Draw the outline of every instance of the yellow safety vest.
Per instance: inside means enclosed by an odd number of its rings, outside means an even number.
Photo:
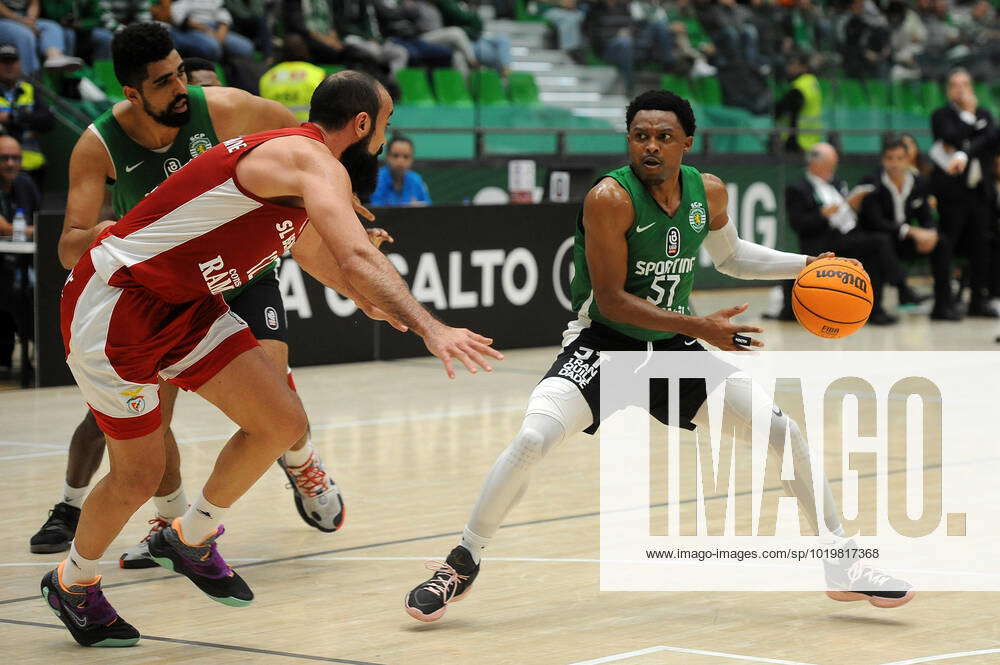
[[[308,111],[312,95],[317,86],[324,80],[327,74],[322,68],[307,62],[293,61],[281,63],[271,68],[261,77],[259,88],[261,97],[277,101],[290,108],[300,121],[308,121]]]
[[[805,100],[799,115],[798,124],[798,142],[803,151],[807,151],[824,139],[821,133],[804,132],[805,129],[820,129],[822,125],[822,92],[817,78],[812,74],[802,74],[791,83],[792,87],[800,92]]]
[[[22,170],[31,171],[39,169],[45,164],[46,160],[39,147],[34,132],[27,130],[22,137]],[[15,108],[34,105],[35,101],[34,88],[32,84],[22,80],[18,82],[20,89],[20,94],[15,98],[13,107],[5,97],[0,96],[0,113],[10,112]]]

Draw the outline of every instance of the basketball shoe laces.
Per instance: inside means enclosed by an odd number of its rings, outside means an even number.
[[[452,566],[444,562],[432,561],[425,562],[425,567],[430,570],[435,572],[432,578],[423,585],[425,589],[441,597],[444,604],[449,603],[455,595],[458,589],[459,583],[468,580],[468,576],[459,574]]]
[[[317,463],[316,454],[311,454],[309,460],[301,467],[288,467],[295,479],[295,483],[297,487],[311,498],[317,497],[324,493],[329,487],[325,470],[321,464]]]
[[[163,519],[158,515],[148,521],[152,526],[147,534],[140,542],[146,542],[156,533],[160,531],[165,527],[169,525],[169,522]]]
[[[851,587],[855,588],[855,582],[864,578],[863,582],[867,582],[876,587],[882,587],[891,577],[865,563],[859,559],[848,569],[847,574]]]

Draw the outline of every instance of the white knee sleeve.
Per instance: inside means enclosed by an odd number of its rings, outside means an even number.
[[[571,436],[584,430],[592,424],[593,418],[590,407],[577,386],[566,379],[559,377],[547,377],[540,382],[530,396],[525,416],[536,414],[548,416],[561,424],[566,436]]]

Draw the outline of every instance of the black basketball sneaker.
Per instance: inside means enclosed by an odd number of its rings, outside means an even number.
[[[75,535],[75,531],[80,517],[81,510],[64,502],[55,504],[43,526],[30,538],[30,552],[35,553],[55,553],[68,550]]]
[[[474,562],[471,553],[460,544],[452,550],[444,563],[434,561],[426,563],[426,567],[435,573],[430,579],[410,591],[405,600],[405,609],[410,616],[422,622],[431,622],[441,618],[450,602],[457,602],[468,594],[472,584],[479,572],[480,566]]]
[[[99,577],[91,584],[85,585],[75,584],[65,588],[60,581],[64,562],[57,568],[47,572],[41,581],[41,593],[48,606],[67,628],[73,637],[80,645],[88,647],[124,647],[136,645],[140,638],[140,634],[134,627],[121,618],[103,595]]]
[[[218,551],[216,541],[224,532],[224,527],[220,525],[217,532],[198,545],[190,545],[181,539],[179,527],[180,518],[176,518],[173,523],[152,535],[148,542],[149,555],[160,566],[188,577],[195,585],[213,600],[229,606],[240,607],[249,605],[253,599],[253,592],[242,578],[230,568]]]
[[[916,594],[909,583],[872,566],[863,559],[851,556],[846,556],[841,558],[824,559],[824,567],[828,588],[826,595],[832,599],[842,602],[867,601],[874,606],[881,608],[894,608],[907,604]],[[845,549],[854,549],[858,547],[853,540],[849,540],[839,547]]]

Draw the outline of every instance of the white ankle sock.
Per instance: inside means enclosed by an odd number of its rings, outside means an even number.
[[[470,552],[476,565],[480,563],[484,550],[492,539],[480,536],[466,527],[464,530],[460,544]]]
[[[75,541],[71,546],[68,556],[63,566],[61,581],[63,585],[67,588],[74,584],[81,583],[92,583],[94,579],[98,576],[98,567],[99,559],[87,559],[81,556],[77,551]]]
[[[216,506],[207,500],[202,492],[194,503],[188,507],[180,521],[181,530],[184,541],[190,545],[197,545],[216,532],[229,508]]]
[[[87,492],[88,487],[86,486],[78,488],[72,487],[68,483],[64,484],[63,497],[63,502],[68,504],[76,508],[82,508],[82,505]]]
[[[188,507],[188,504],[182,484],[177,490],[165,496],[154,496],[153,498],[157,513],[161,517],[171,522],[173,518],[182,516]]]
[[[307,442],[300,450],[288,450],[283,454],[283,458],[286,464],[290,467],[300,467],[307,463],[314,450],[310,442]]]

